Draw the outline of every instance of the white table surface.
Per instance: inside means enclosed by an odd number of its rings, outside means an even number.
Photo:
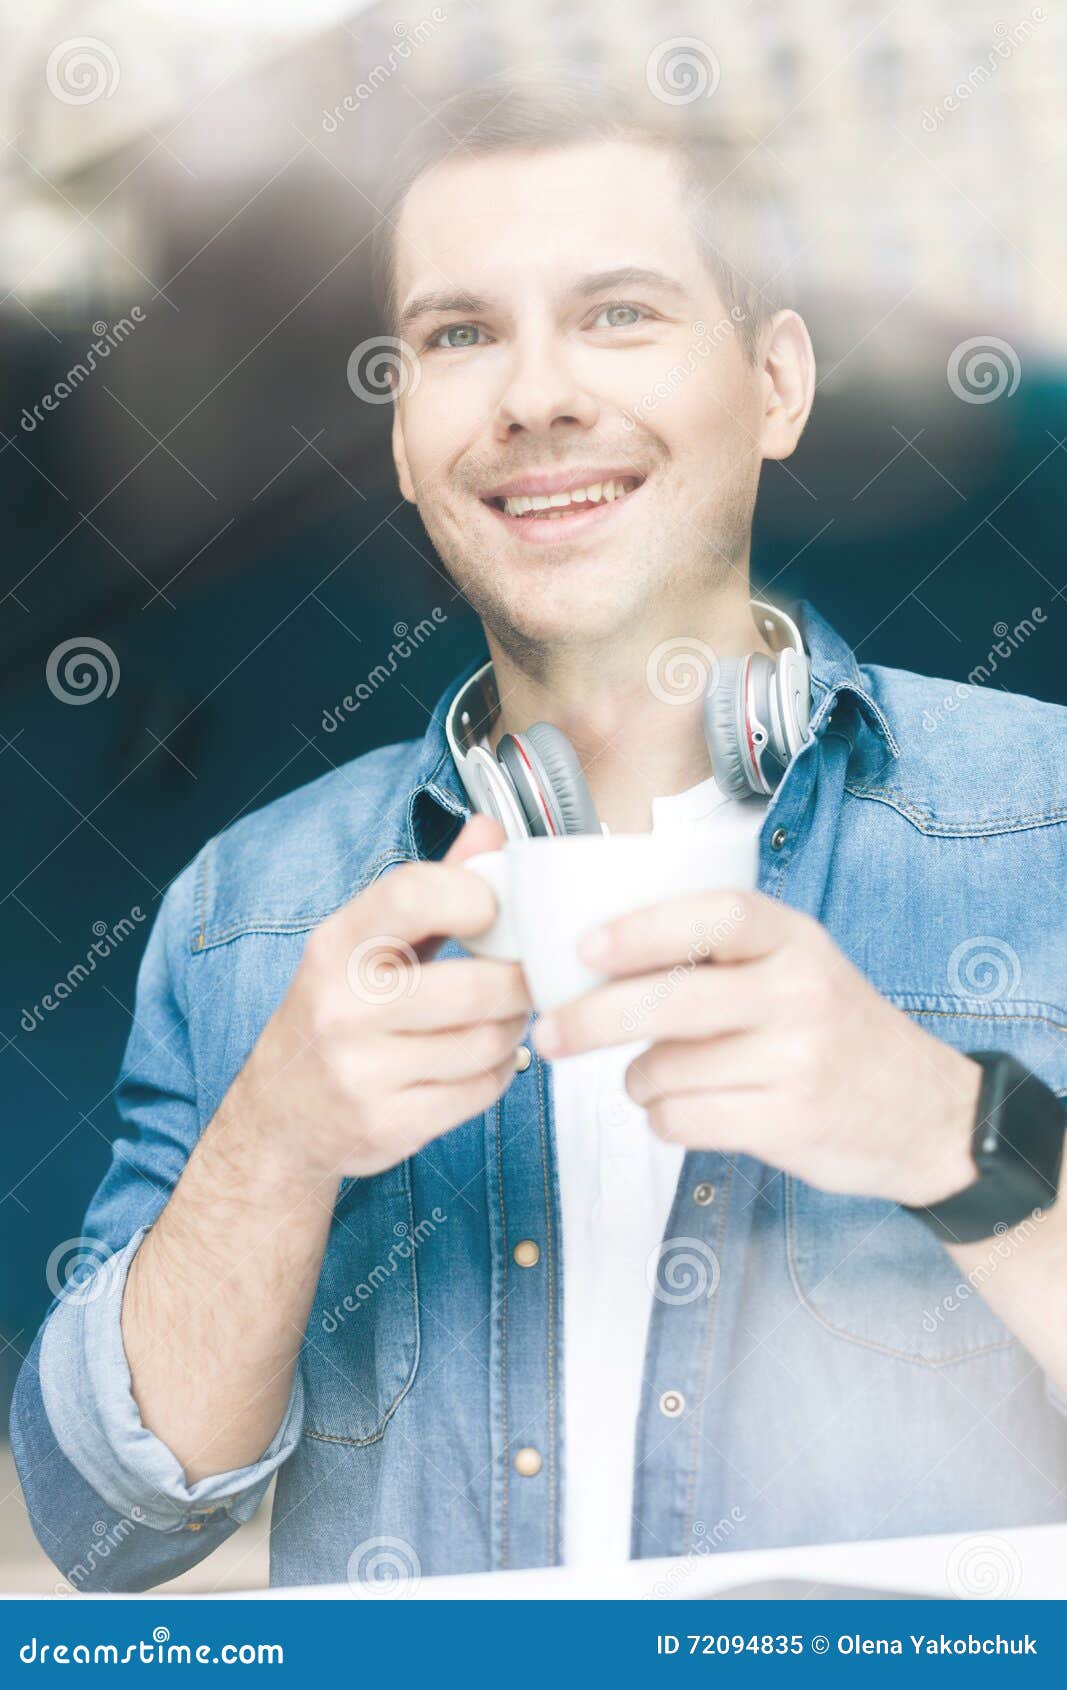
[[[976,1598],[1067,1599],[1067,1524],[741,1552],[715,1552],[678,1559],[647,1559],[600,1570],[561,1568],[422,1578],[410,1594],[417,1600],[702,1598],[733,1585],[781,1578],[897,1590],[930,1596]],[[241,1596],[270,1598],[351,1599],[353,1592],[347,1584],[239,1592]],[[356,1592],[373,1597],[373,1589]]]

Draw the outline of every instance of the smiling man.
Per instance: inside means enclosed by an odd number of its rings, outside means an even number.
[[[239,822],[207,846],[171,886],[147,947],[118,1095],[127,1131],[84,1223],[107,1263],[54,1305],[20,1378],[12,1424],[19,1470],[41,1543],[78,1588],[143,1588],[199,1560],[248,1518],[277,1470],[272,1576],[280,1584],[392,1578],[1019,1524],[1067,1517],[1067,1205],[1057,1201],[1067,1076],[1064,956],[1046,921],[1067,867],[1063,710],[977,689],[934,736],[921,723],[947,683],[858,663],[810,604],[785,613],[750,601],[750,531],[761,465],[795,450],[815,392],[812,345],[758,241],[768,205],[744,160],[644,120],[586,87],[491,86],[449,105],[412,139],[380,232],[387,328],[400,339],[393,432],[397,472],[447,571],[481,617],[488,648],[441,695],[421,740],[380,748]],[[493,894],[462,860],[513,835],[601,829],[757,838],[759,890],[664,901],[585,940],[609,982],[536,1023],[519,968],[463,953],[494,917]],[[101,1520],[117,1545],[105,1560],[86,1556]],[[667,684],[679,653],[701,684]]]

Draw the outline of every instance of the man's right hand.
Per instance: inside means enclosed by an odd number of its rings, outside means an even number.
[[[467,823],[442,862],[411,862],[388,871],[312,931],[286,996],[263,1031],[222,1110],[231,1130],[253,1133],[270,1161],[302,1182],[372,1175],[405,1160],[431,1140],[494,1104],[515,1074],[515,1055],[532,1007],[520,965],[476,958],[433,960],[446,936],[477,936],[489,927],[497,911],[494,893],[477,874],[460,872],[464,859],[505,842],[499,822],[477,815]]]

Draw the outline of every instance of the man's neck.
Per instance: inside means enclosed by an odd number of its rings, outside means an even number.
[[[758,650],[773,650],[754,623],[747,601],[726,605],[698,635],[655,638],[641,630],[628,642],[615,638],[608,649],[568,647],[542,658],[536,679],[486,631],[502,708],[489,737],[494,750],[503,733],[521,733],[540,720],[553,723],[568,737],[578,756],[598,814],[612,833],[648,831],[652,824],[652,799],[687,790],[713,774],[703,726],[703,697],[711,678],[709,653],[719,660]]]

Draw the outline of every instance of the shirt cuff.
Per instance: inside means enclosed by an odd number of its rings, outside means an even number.
[[[304,1399],[300,1368],[296,1369],[289,1402],[279,1430],[258,1462],[186,1484],[183,1469],[168,1447],[143,1425],[133,1393],[121,1328],[122,1300],[129,1266],[148,1228],[141,1227],[123,1250],[110,1257],[92,1276],[64,1294],[46,1322],[40,1352],[40,1383],[47,1416],[62,1452],[85,1480],[115,1511],[159,1530],[177,1530],[204,1516],[225,1512],[242,1524],[254,1514],[273,1472],[293,1453],[301,1433]]]

